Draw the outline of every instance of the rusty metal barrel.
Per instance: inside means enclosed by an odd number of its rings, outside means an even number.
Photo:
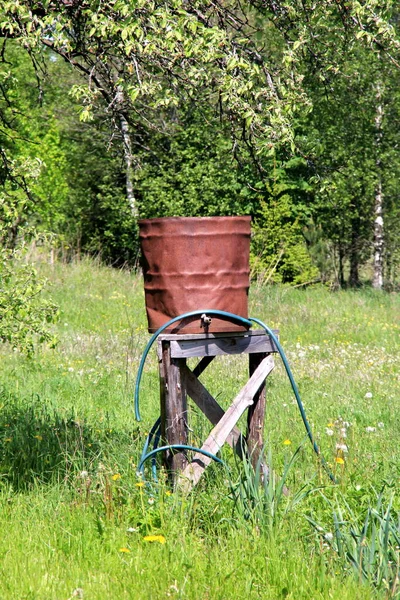
[[[151,334],[171,319],[184,313],[207,308],[229,312],[247,318],[248,312],[250,225],[251,217],[247,216],[237,217],[171,217],[139,220],[139,229],[145,292],[145,299],[148,322],[148,329]],[[204,333],[205,327],[209,333],[242,331],[244,327],[223,318],[212,317],[211,323],[206,325],[197,317],[175,324],[167,331],[177,333]]]

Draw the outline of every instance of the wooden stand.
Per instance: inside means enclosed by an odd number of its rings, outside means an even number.
[[[187,397],[188,394],[214,427],[201,448],[215,455],[227,441],[240,456],[246,451],[255,467],[259,460],[263,445],[263,435],[265,412],[265,380],[274,367],[272,353],[277,351],[269,336],[263,330],[235,333],[179,335],[161,335],[158,339],[161,411],[161,431],[163,442],[167,445],[188,444]],[[203,385],[198,378],[214,358],[219,355],[235,355],[244,353],[249,355],[249,372],[250,378],[225,412]],[[187,492],[198,482],[202,474],[212,459],[197,452],[190,464],[185,451],[170,451],[165,454],[165,465],[172,475],[174,484]],[[247,432],[245,440],[235,424],[248,407]],[[186,359],[192,357],[202,358],[196,367],[192,372],[186,365]]]

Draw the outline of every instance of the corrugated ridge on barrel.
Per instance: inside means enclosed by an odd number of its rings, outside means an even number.
[[[139,220],[143,267],[146,307],[150,332],[154,332],[172,318],[186,312],[207,308],[222,310],[247,317],[248,313],[250,217],[179,217]],[[229,321],[213,318],[209,331],[216,332],[244,330],[242,326],[234,325]],[[180,333],[199,333],[204,331],[200,326],[200,319],[196,318],[193,322],[184,324],[178,329]]]

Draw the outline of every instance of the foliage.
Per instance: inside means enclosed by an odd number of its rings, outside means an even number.
[[[65,150],[68,166],[67,181],[69,190],[68,199],[63,211],[64,228],[57,230],[61,242],[72,247],[73,252],[83,252],[99,257],[106,262],[115,266],[132,265],[136,264],[138,253],[138,243],[137,224],[126,197],[125,188],[125,175],[120,154],[120,148],[116,142],[104,150],[111,133],[106,124],[105,116],[100,112],[90,126],[85,123],[75,123],[61,124]]]
[[[180,110],[180,118],[172,118],[172,112],[163,115],[163,121],[171,121],[166,132],[152,135],[145,150],[137,153],[137,159],[140,166],[135,173],[135,186],[137,190],[139,211],[143,218],[150,218],[158,216],[216,216],[242,214],[253,214],[259,201],[257,196],[251,188],[257,176],[249,156],[241,154],[239,164],[232,153],[232,145],[227,132],[222,129],[217,113],[210,111],[200,111],[192,104]]]
[[[32,48],[37,42],[45,43],[89,76],[94,87],[75,86],[75,95],[82,98],[83,104],[81,118],[86,121],[91,118],[94,101],[101,95],[109,106],[124,113],[129,122],[154,121],[158,111],[164,107],[177,106],[183,97],[195,98],[198,91],[207,87],[216,95],[232,123],[237,120],[240,128],[245,120],[251,136],[257,136],[261,147],[268,152],[278,139],[291,139],[290,116],[292,110],[295,73],[282,65],[283,73],[276,74],[274,62],[263,57],[248,36],[247,25],[243,21],[237,31],[226,26],[224,22],[219,25],[221,13],[212,6],[208,9],[199,2],[191,7],[180,1],[161,3],[140,1],[133,6],[128,1],[108,2],[93,6],[90,2],[60,6],[51,3],[42,7],[31,7],[29,3],[20,3],[17,7],[6,1],[3,10],[3,30],[24,38]],[[230,17],[228,8],[224,18]],[[297,91],[296,98],[302,95]]]
[[[303,231],[312,214],[311,193],[311,188],[307,181],[307,172],[304,162],[300,158],[277,162],[275,159],[271,167],[271,173],[264,183],[257,185],[259,194],[263,194],[259,207],[255,214],[254,231],[252,243],[252,273],[262,282],[290,282],[296,284],[311,283],[318,278],[318,271],[313,264],[306,242]]]
[[[333,533],[325,533],[322,527],[309,517],[309,520],[316,530],[319,537],[333,549],[344,563],[349,563],[358,579],[369,583],[386,591],[386,598],[398,598],[400,593],[400,582],[399,578],[400,566],[400,531],[399,516],[393,506],[394,494],[386,503],[383,492],[376,495],[376,504],[369,506],[364,516],[359,513],[348,504],[344,498],[339,498],[336,505],[333,509]]]
[[[97,254],[113,264],[135,263],[137,254],[136,218],[138,205],[142,216],[236,214],[251,213],[255,222],[253,267],[260,279],[300,284],[336,276],[341,286],[349,263],[349,283],[358,285],[360,267],[370,259],[373,242],[374,194],[379,179],[383,186],[387,278],[394,287],[398,262],[398,134],[390,124],[398,118],[398,71],[399,57],[398,10],[393,0],[364,2],[337,0],[313,4],[280,0],[214,3],[173,1],[163,2],[116,0],[99,3],[70,1],[59,3],[3,2],[0,14],[0,32],[4,38],[2,57],[2,101],[0,120],[21,137],[8,142],[3,167],[9,173],[10,149],[20,162],[37,160],[42,172],[31,190],[36,224],[59,234],[62,245]],[[377,78],[383,79],[384,120],[379,144],[374,123]],[[62,91],[45,84],[47,74],[62,82]],[[71,113],[79,109],[83,131],[72,124]],[[32,105],[35,95],[45,105],[42,113]],[[291,159],[303,163],[303,169],[286,168]],[[134,193],[127,192],[129,178],[135,181]],[[34,65],[28,78],[27,54]],[[229,147],[239,165],[233,167]],[[311,168],[315,177],[310,188]]]
[[[3,85],[3,95],[0,105],[0,112],[3,116],[3,133],[6,141],[1,151],[2,163],[0,180],[0,341],[9,343],[11,347],[29,355],[33,354],[36,343],[44,342],[55,345],[55,338],[48,325],[56,319],[57,309],[52,302],[43,298],[43,290],[47,281],[39,276],[35,268],[26,261],[26,247],[34,232],[32,228],[32,215],[35,209],[35,202],[32,190],[36,184],[40,173],[41,163],[39,157],[32,157],[26,150],[28,144],[22,140],[26,132],[23,122],[26,116],[21,113],[24,102],[24,94],[19,100],[19,104],[13,106],[11,97],[18,97],[18,82],[2,62],[0,75]],[[20,149],[25,147],[25,152]]]
[[[177,106],[183,97],[194,98],[199,90],[206,88],[216,94],[230,122],[247,129],[249,138],[256,138],[260,151],[267,153],[279,141],[293,141],[293,118],[301,102],[303,114],[309,104],[302,88],[304,58],[309,54],[308,62],[324,78],[323,71],[338,69],[341,63],[341,55],[335,60],[335,51],[355,44],[358,40],[372,47],[375,43],[395,55],[399,46],[395,24],[391,19],[394,2],[388,1],[382,6],[376,0],[372,0],[362,5],[357,1],[346,2],[330,0],[326,5],[305,6],[301,3],[265,2],[254,0],[243,6],[237,1],[208,5],[198,1],[190,5],[180,0],[163,3],[140,1],[133,5],[125,0],[94,4],[89,1],[57,5],[52,3],[32,5],[28,2],[4,2],[1,26],[4,34],[22,38],[30,49],[40,42],[52,48],[89,77],[90,87],[76,86],[75,93],[83,98],[82,119],[90,119],[94,100],[100,95],[111,105],[130,116],[131,111],[151,122],[159,109],[166,106]],[[269,52],[263,52],[262,43],[266,31],[271,42]]]
[[[370,56],[363,47],[353,46],[343,54],[341,72],[328,78],[327,88],[319,87],[310,76],[307,81],[313,102],[313,110],[305,127],[307,134],[306,144],[316,166],[314,179],[315,191],[314,221],[318,229],[330,243],[335,259],[339,282],[341,286],[345,283],[344,262],[349,261],[349,284],[359,285],[359,267],[367,262],[371,255],[374,231],[375,193],[379,183],[382,187],[384,196],[383,217],[384,226],[387,231],[387,259],[392,251],[391,232],[396,236],[393,227],[397,230],[392,208],[398,205],[395,184],[398,180],[398,130],[392,126],[400,107],[397,91],[399,74],[397,67],[387,63],[381,56]],[[383,114],[379,133],[376,127],[376,116],[379,108]]]
[[[13,349],[19,350],[29,355],[33,354],[36,343],[47,343],[54,347],[56,339],[48,325],[54,321],[57,315],[57,309],[54,303],[41,297],[47,281],[40,277],[33,266],[24,262],[23,249],[11,250],[0,247],[0,341],[9,343]]]
[[[306,485],[293,495],[290,494],[287,486],[291,468],[298,454],[299,450],[288,460],[283,469],[282,475],[278,475],[274,470],[271,450],[261,454],[254,469],[246,459],[241,466],[239,480],[231,484],[232,490],[233,508],[232,513],[233,517],[240,520],[241,525],[248,523],[252,529],[258,528],[266,535],[276,534],[277,530],[283,526],[285,518],[289,518],[296,505],[306,498],[310,491]]]

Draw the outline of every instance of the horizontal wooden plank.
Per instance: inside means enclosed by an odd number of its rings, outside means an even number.
[[[243,336],[225,337],[209,339],[196,339],[174,340],[170,342],[171,346],[171,356],[175,358],[183,358],[224,355],[231,355],[245,353],[268,353],[277,352],[276,347],[268,335],[264,331],[262,335],[251,336],[253,335]]]
[[[204,332],[199,334],[169,334],[163,333],[158,336],[158,340],[164,341],[187,340],[198,340],[226,338],[237,337],[261,336],[265,336],[266,332],[262,329],[258,329],[256,330],[252,330],[240,332],[230,332],[208,333]],[[280,330],[272,330],[278,336]]]

